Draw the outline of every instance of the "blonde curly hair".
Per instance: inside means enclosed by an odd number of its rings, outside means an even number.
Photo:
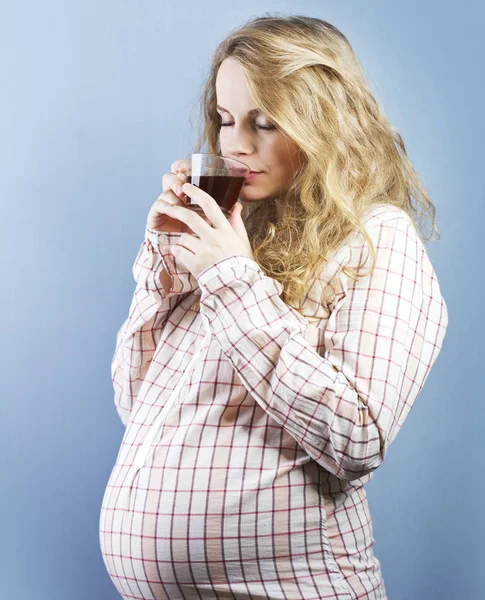
[[[403,140],[369,90],[363,71],[348,40],[336,27],[321,19],[300,15],[280,16],[266,12],[264,16],[253,18],[232,32],[218,45],[199,98],[201,130],[192,151],[221,154],[219,139],[221,118],[216,109],[216,77],[222,61],[229,57],[238,60],[244,69],[248,87],[256,103],[270,121],[299,146],[302,159],[289,189],[278,201],[282,213],[277,220],[275,200],[263,200],[244,205],[242,214],[252,247],[254,258],[265,274],[279,281],[283,287],[282,299],[301,314],[305,298],[319,268],[331,252],[339,248],[350,233],[360,232],[369,246],[373,261],[368,273],[342,268],[343,272],[353,279],[366,276],[374,269],[376,254],[361,217],[372,204],[385,203],[401,208],[409,215],[419,231],[422,214],[430,217],[437,240],[441,238],[435,222],[435,209],[408,157]],[[328,303],[330,290],[323,289],[322,302]]]

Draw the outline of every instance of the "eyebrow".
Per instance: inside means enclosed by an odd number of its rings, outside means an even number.
[[[263,114],[260,109],[256,108],[251,110],[248,112],[248,115],[261,115]],[[219,105],[215,106],[220,110],[226,113],[230,114],[230,112],[226,109]]]

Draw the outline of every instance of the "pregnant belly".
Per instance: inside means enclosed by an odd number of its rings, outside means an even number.
[[[125,504],[129,487],[121,484],[123,471],[114,469],[104,495],[100,519],[100,546],[107,570],[120,594],[127,598],[191,598],[190,590],[207,590],[207,598],[231,597],[235,593],[247,594],[248,590],[265,598],[308,598],[331,597],[334,566],[324,550],[321,506],[316,488],[296,472],[292,472],[293,483],[288,474],[276,476],[274,471],[252,473],[236,469],[215,469],[159,468],[152,466],[142,468],[133,479],[129,505]]]

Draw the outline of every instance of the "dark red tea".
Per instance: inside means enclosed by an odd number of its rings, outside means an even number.
[[[195,185],[213,197],[224,213],[228,216],[239,197],[240,191],[245,181],[245,177],[229,176],[220,175],[212,176],[201,176],[187,175],[187,181]],[[204,214],[203,210],[189,197],[187,206],[196,211]]]

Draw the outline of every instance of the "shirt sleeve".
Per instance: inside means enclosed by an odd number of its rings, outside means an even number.
[[[172,311],[187,294],[198,287],[197,279],[190,273],[179,266],[173,254],[168,250],[164,251],[162,247],[176,242],[182,233],[161,232],[145,227],[145,236],[135,260],[132,270],[136,285],[129,310],[128,316],[117,333],[115,350],[111,365],[111,376],[114,389],[114,403],[122,422],[126,426],[131,415],[131,410],[142,385],[156,349],[165,323]],[[164,268],[171,276],[172,286],[167,294],[160,282],[160,273]]]
[[[264,274],[255,261],[246,256],[236,255],[222,259],[200,273],[198,279],[201,290],[201,311],[224,353],[231,362],[245,386],[262,408],[295,439],[311,458],[340,479],[352,481],[370,473],[382,463],[388,449],[412,407],[441,348],[448,322],[447,307],[441,294],[437,279],[418,234],[407,216],[375,221],[367,229],[376,250],[376,265],[373,273],[355,281],[342,272],[340,276],[340,286],[324,332],[324,348],[319,352],[304,338],[308,320],[281,300],[282,284]],[[355,267],[365,254],[364,237],[355,236],[342,260],[348,267]]]

